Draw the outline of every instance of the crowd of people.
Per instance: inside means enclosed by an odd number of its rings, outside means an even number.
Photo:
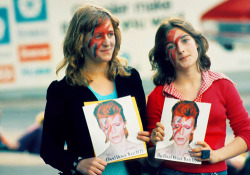
[[[22,151],[26,150],[40,154],[45,163],[59,170],[61,175],[78,174],[87,174],[91,175],[100,174],[109,175],[146,174],[169,175],[177,174],[184,175],[212,174],[223,175],[230,175],[231,172],[243,174],[248,172],[248,166],[244,166],[244,163],[249,164],[249,158],[239,165],[233,158],[248,152],[250,148],[250,119],[234,83],[224,74],[210,70],[211,61],[207,53],[209,45],[207,39],[186,20],[180,17],[173,17],[165,18],[160,25],[155,35],[154,47],[149,52],[149,61],[154,71],[153,80],[155,87],[146,100],[139,72],[134,68],[127,66],[126,60],[118,57],[121,43],[121,32],[119,28],[119,20],[105,8],[91,4],[87,4],[78,8],[71,20],[67,30],[63,45],[64,58],[58,68],[57,73],[65,68],[65,76],[61,81],[55,80],[49,86],[47,92],[44,122],[34,129],[34,135],[30,132],[19,140],[16,145],[7,147],[3,139],[0,143],[1,148]],[[128,95],[135,97],[144,130],[139,132],[136,138],[147,143],[148,157],[144,158],[107,163],[101,156],[96,158],[84,114],[82,108],[85,102],[109,100],[120,98]],[[194,164],[165,160],[154,159],[156,143],[165,141],[166,130],[161,121],[165,98],[172,98],[180,101],[172,110],[172,116],[165,117],[171,117],[172,135],[170,141],[174,143],[169,147],[163,148],[160,152],[193,158],[201,164]],[[128,144],[126,137],[126,119],[116,110],[112,108],[112,112],[105,114],[98,108],[95,114],[100,127],[104,132],[111,144],[108,154],[112,152],[113,141],[110,137],[110,133],[115,131],[115,125],[125,126],[122,130],[124,143]],[[196,103],[211,103],[211,107],[204,140],[200,140],[194,143],[196,148],[189,145],[193,140],[199,110]],[[231,142],[225,145],[226,131],[226,120],[229,120],[235,136]],[[24,148],[24,143],[29,143],[27,137],[40,138],[32,148]],[[108,122],[112,124],[107,128],[103,128]],[[198,118],[202,120],[203,115]],[[119,119],[120,123],[115,122]]]

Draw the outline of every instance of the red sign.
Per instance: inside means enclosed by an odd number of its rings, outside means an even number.
[[[14,67],[11,65],[0,65],[0,83],[14,82],[13,81],[15,80],[15,76]]]
[[[20,60],[21,62],[32,61],[38,61],[49,60],[51,56],[51,52],[50,48],[48,44],[40,44],[38,45],[23,45],[19,46],[19,54]]]

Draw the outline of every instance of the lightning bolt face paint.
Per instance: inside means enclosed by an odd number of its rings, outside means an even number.
[[[177,54],[177,49],[182,43],[180,41],[182,38],[183,37],[187,35],[187,33],[177,28],[173,28],[175,29],[170,30],[167,36],[167,40],[166,41],[167,45],[166,45],[168,49],[168,55],[172,61],[174,65],[175,63],[176,65],[176,58],[177,60],[176,52]]]
[[[89,41],[88,42],[88,48],[90,48],[94,58],[96,58],[98,56],[102,57],[103,56],[108,55],[111,59],[114,49],[115,43],[115,39],[113,27],[111,22],[110,19],[107,19],[100,24],[100,20],[97,20],[94,27],[91,32]],[[104,44],[105,42],[105,48],[101,48]]]
[[[178,66],[178,69],[187,68],[193,65],[197,66],[196,62],[198,58],[198,53],[197,48],[198,46],[192,36],[186,32],[178,28],[174,28],[170,30],[169,31],[166,37],[166,53],[169,58],[171,62],[177,69]]]
[[[125,139],[124,127],[125,125],[121,115],[119,114],[117,114],[112,116],[108,116],[105,118],[100,118],[99,121],[102,129],[106,136],[110,141],[112,143],[116,144],[121,142],[124,137]]]
[[[168,55],[170,59],[171,59],[174,64],[175,64],[176,60],[175,62],[176,58],[176,47],[171,46],[168,50]],[[168,43],[176,43],[174,42],[175,34],[177,29],[174,29],[170,30],[167,36],[167,40],[166,41],[168,46]]]
[[[191,134],[194,129],[194,118],[190,117],[184,117],[174,116],[173,121],[172,127],[173,131],[173,138],[176,144],[179,145],[183,145],[190,140],[189,139],[189,138]]]

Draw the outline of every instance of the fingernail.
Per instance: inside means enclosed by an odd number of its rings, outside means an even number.
[[[191,149],[189,150],[188,151],[188,152],[192,152],[192,149]]]

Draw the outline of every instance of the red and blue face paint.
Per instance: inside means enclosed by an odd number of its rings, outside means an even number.
[[[178,45],[178,43],[182,35],[180,34],[176,39],[175,36],[177,32],[177,29],[174,29],[170,30],[167,36],[167,46],[169,43],[173,43],[175,45],[171,46],[170,47],[168,51],[168,54],[170,58],[173,62],[175,65],[176,59],[176,49]]]
[[[108,138],[109,136],[113,126],[116,125],[117,125],[117,123],[113,123],[113,121],[115,117],[115,115],[113,116],[107,116],[105,119],[103,126],[103,130],[106,135],[107,135]]]
[[[91,38],[88,43],[88,48],[94,47],[93,48],[93,54],[95,58],[97,56],[97,52],[101,46],[104,42],[107,34],[108,36],[111,32],[112,34],[115,32],[109,30],[112,24],[111,24],[109,19],[105,19],[107,20],[103,21],[99,26],[100,20],[97,20],[93,29],[92,30],[91,34]]]
[[[186,122],[188,118],[184,117],[180,117],[177,122],[173,124],[173,128],[174,132],[173,134],[173,138],[175,138],[176,134],[178,134],[181,130],[183,127],[187,129],[188,129],[192,128],[188,125],[184,123],[183,125],[182,122]]]

